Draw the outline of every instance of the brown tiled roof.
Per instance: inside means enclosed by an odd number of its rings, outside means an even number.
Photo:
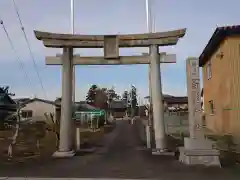
[[[167,94],[163,94],[164,97],[174,97],[174,96]],[[147,96],[143,98],[148,99],[151,98],[149,97],[151,96]]]
[[[117,109],[122,109],[127,108],[127,102],[123,100],[115,100],[117,101],[112,101],[110,104],[110,108]]]
[[[187,104],[188,102],[188,97],[186,96],[175,96],[163,94],[163,100],[169,104]],[[149,98],[149,96],[148,96],[144,98]]]
[[[212,55],[217,49],[224,39],[225,39],[230,36],[234,36],[238,35],[239,37],[240,33],[240,25],[235,25],[237,26],[228,26],[220,27],[216,28],[216,29],[213,34],[208,43],[204,49],[202,53],[199,58],[199,66],[202,67],[209,59]]]
[[[166,104],[187,104],[188,102],[188,97],[187,96],[183,96],[181,97],[164,97],[164,101],[168,103]]]
[[[21,105],[25,105],[35,101],[38,101],[43,102],[49,104],[56,105],[58,104],[53,101],[36,98],[32,98],[34,99],[30,99],[26,101],[25,100],[22,104],[21,102]]]

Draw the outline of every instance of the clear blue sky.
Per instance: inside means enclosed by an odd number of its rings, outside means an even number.
[[[232,25],[240,24],[240,12],[238,8],[240,4],[239,0],[218,1],[214,0],[210,1],[204,0],[199,1],[187,0],[153,0],[153,10],[155,15],[156,31],[164,31],[182,28],[187,28],[186,36],[180,40],[177,46],[173,47],[162,48],[159,50],[177,54],[177,64],[162,65],[162,81],[164,93],[176,95],[186,95],[186,86],[185,61],[188,56],[199,56],[217,26]],[[15,0],[19,8],[20,14],[33,50],[40,74],[43,80],[44,87],[47,92],[48,98],[53,99],[61,94],[61,72],[60,67],[44,66],[44,59],[45,55],[55,55],[60,50],[44,48],[40,41],[36,40],[33,34],[33,29],[55,32],[59,32],[66,33],[70,32],[70,0],[43,0],[39,1],[27,0]],[[75,13],[76,33],[91,34],[138,33],[146,32],[145,0],[75,0]],[[11,0],[0,0],[0,14],[7,28],[19,55],[32,82],[30,86],[21,69],[13,53],[2,28],[0,30],[0,35],[1,41],[0,48],[1,52],[0,69],[0,85],[10,85],[12,89],[18,97],[23,96],[29,96],[35,94],[39,97],[44,97],[31,59]],[[94,84],[108,87],[115,85],[117,91],[121,92],[131,84],[135,84],[142,96],[148,95],[148,74],[147,65],[134,65],[130,66],[78,66],[76,74],[76,96],[78,100],[84,98],[89,85]],[[140,54],[149,50],[142,48],[126,49],[121,50],[121,54],[126,55]],[[85,49],[76,51],[84,55],[102,55],[101,50],[93,50]]]

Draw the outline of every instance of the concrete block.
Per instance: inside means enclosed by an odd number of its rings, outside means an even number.
[[[169,156],[175,156],[175,153],[171,151],[165,150],[166,151],[161,151],[156,149],[152,149],[152,155],[156,155]]]
[[[179,160],[181,162],[188,165],[199,165],[212,166],[216,166],[221,167],[220,161],[219,158],[219,153],[217,150],[213,149],[204,150],[202,149],[192,149],[190,150],[183,147],[179,148],[180,153]]]
[[[218,150],[212,148],[213,143],[211,141],[200,138],[201,139],[184,138],[184,147],[180,147],[179,150],[180,154],[179,157],[179,161],[185,164],[192,165],[199,165],[199,164],[207,166],[216,166],[221,167],[219,156],[220,154]]]
[[[213,142],[206,139],[198,139],[188,138],[184,138],[184,147],[187,149],[212,149],[213,145]]]

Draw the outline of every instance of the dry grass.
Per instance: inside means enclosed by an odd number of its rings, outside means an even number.
[[[35,159],[49,159],[56,150],[57,140],[55,132],[49,131],[45,129],[45,125],[43,124],[36,126],[32,124],[22,129],[19,134],[16,145],[13,146],[12,158],[9,158],[8,153],[8,147],[12,141],[11,139],[15,131],[11,129],[2,131],[0,131],[0,163],[6,163],[24,162]],[[106,132],[106,128],[103,127],[99,130],[94,132],[88,129],[80,129],[81,144],[89,143],[94,144],[102,138],[104,134],[110,131],[110,127],[107,127],[107,132]],[[37,146],[37,140],[39,140],[39,146]]]

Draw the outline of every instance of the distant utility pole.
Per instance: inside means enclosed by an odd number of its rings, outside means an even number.
[[[126,112],[125,116],[129,117],[128,116],[129,104],[128,105],[129,99],[129,93],[127,89],[125,89],[125,92],[127,92],[126,103]],[[125,94],[125,93],[124,92],[124,94]]]
[[[131,84],[131,116],[134,117],[135,115],[135,109],[134,108],[136,107],[133,107],[133,97],[134,99],[133,94],[133,87],[136,87]]]
[[[139,95],[138,100],[138,112],[139,116],[141,116],[140,109],[141,103],[140,102],[141,100]]]

